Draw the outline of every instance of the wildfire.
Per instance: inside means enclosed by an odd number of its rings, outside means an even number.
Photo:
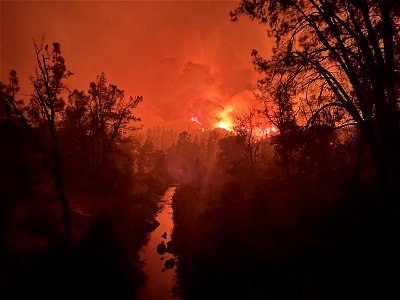
[[[191,116],[191,121],[195,122],[201,125],[201,124],[198,120],[196,116],[192,117]]]
[[[233,130],[234,125],[232,120],[230,116],[231,112],[235,109],[231,106],[226,106],[223,111],[219,113],[218,119],[219,121],[214,125],[215,127],[224,129],[228,131],[232,132]]]
[[[219,112],[215,118],[216,122],[212,126],[212,128],[220,128],[232,133],[234,130],[235,123],[234,122],[234,114],[233,116],[234,106],[227,106],[220,112]],[[275,126],[271,124],[267,125],[268,124],[261,125],[261,122],[257,122],[252,133],[255,137],[262,138],[269,137],[276,134],[279,130]],[[207,120],[204,125],[200,122],[198,118],[198,113],[190,118],[191,121],[196,123],[200,125],[207,126]],[[203,132],[207,130],[207,128],[200,128]]]
[[[228,123],[222,120],[220,120],[216,125],[217,129],[218,128],[224,129],[228,131],[233,131],[233,126],[228,124]],[[229,123],[231,123],[230,121]]]
[[[259,128],[259,135],[262,136],[269,136],[273,134],[278,132],[278,130],[273,124],[271,127],[267,127],[264,129]]]

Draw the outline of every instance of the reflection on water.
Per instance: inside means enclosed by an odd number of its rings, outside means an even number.
[[[172,289],[175,284],[175,270],[165,270],[165,262],[174,258],[174,256],[166,252],[161,256],[157,251],[157,246],[161,243],[167,244],[166,243],[171,240],[171,234],[173,230],[173,211],[171,205],[172,198],[175,192],[176,187],[169,187],[161,198],[161,200],[164,204],[156,219],[160,224],[150,235],[148,243],[143,247],[140,253],[140,258],[144,263],[143,270],[147,276],[147,280],[144,286],[139,293],[138,299],[145,300],[150,300],[154,299],[161,300],[174,299],[172,293]],[[160,251],[160,246],[158,250]]]

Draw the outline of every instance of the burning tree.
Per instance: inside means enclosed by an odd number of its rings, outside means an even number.
[[[304,111],[307,118],[307,125],[312,124],[325,110],[339,117],[335,121],[335,128],[351,125],[357,126],[370,146],[375,160],[378,177],[382,186],[387,190],[393,189],[400,167],[400,148],[399,77],[398,73],[400,61],[400,3],[392,0],[354,0],[350,1],[340,0],[310,0],[304,1],[292,0],[278,1],[256,0],[242,0],[238,8],[231,12],[231,16],[234,21],[242,14],[269,26],[268,33],[275,41],[272,58],[263,59],[255,50],[252,55],[258,69],[266,74],[267,90],[272,91],[282,88],[290,92],[291,96],[284,101],[294,104],[303,94],[304,102],[299,105],[310,109]]]

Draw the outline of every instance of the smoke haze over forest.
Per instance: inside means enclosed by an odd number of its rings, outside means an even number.
[[[144,127],[153,127],[156,123],[184,129],[193,115],[199,114],[206,123],[215,123],[214,117],[228,104],[233,104],[237,113],[255,103],[253,94],[258,76],[251,62],[250,53],[255,48],[267,54],[272,48],[268,42],[265,29],[243,18],[240,22],[231,23],[228,12],[235,7],[235,2],[229,1],[49,1],[22,2],[18,1],[1,1],[1,80],[6,81],[10,69],[17,70],[21,85],[21,93],[31,94],[28,77],[34,74],[32,41],[40,42],[43,36],[48,41],[58,41],[62,46],[63,53],[68,59],[68,67],[75,74],[67,81],[70,86],[80,89],[87,89],[87,83],[102,71],[119,86],[124,87],[126,95],[142,95],[145,100],[137,112],[141,115]]]

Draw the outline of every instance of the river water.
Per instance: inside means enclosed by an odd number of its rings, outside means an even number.
[[[174,226],[173,219],[173,211],[171,206],[172,198],[177,187],[169,187],[161,198],[163,205],[156,218],[156,219],[160,224],[152,233],[151,231],[148,242],[140,251],[140,258],[144,263],[143,270],[147,277],[147,279],[143,287],[138,294],[138,299],[143,300],[163,300],[176,299],[178,298],[173,298],[172,289],[175,284],[175,269],[164,270],[164,263],[169,259],[174,258],[174,256],[168,253],[161,255],[157,252],[157,245],[163,242],[166,243],[171,240],[171,235]],[[166,238],[162,237],[165,233],[167,233]]]

